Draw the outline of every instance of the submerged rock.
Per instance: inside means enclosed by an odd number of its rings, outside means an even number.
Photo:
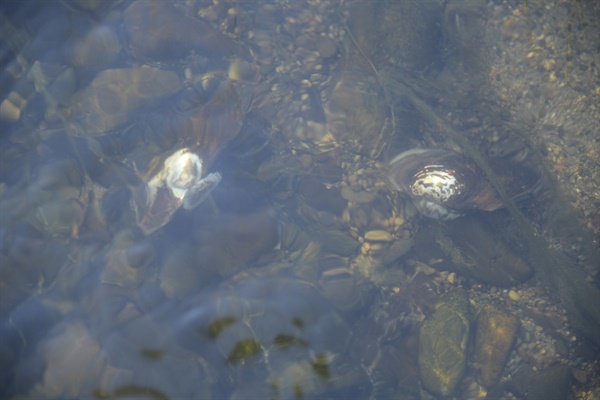
[[[76,134],[84,136],[105,134],[121,126],[130,120],[132,112],[159,105],[162,100],[177,93],[182,87],[181,81],[175,72],[163,70],[151,67],[108,69],[102,72],[94,79],[90,85],[75,95],[70,112],[76,124],[74,128]]]
[[[516,339],[516,335],[520,326],[520,320],[515,316],[506,311],[492,305],[487,305],[480,312],[477,320],[475,340],[475,352],[473,357],[473,361],[479,373],[478,380],[482,385],[490,387],[497,383]]]
[[[559,364],[550,367],[541,371],[535,371],[531,368],[527,366],[523,367],[514,375],[513,379],[509,384],[510,388],[518,395],[530,399],[539,399],[558,400],[567,398],[570,390],[571,370],[568,366]]]
[[[189,17],[168,2],[160,1],[155,2],[141,1],[136,1],[125,10],[123,18],[125,27],[130,39],[132,49],[136,55],[158,59],[166,59],[184,57],[192,50],[204,55],[231,56],[239,56],[247,59],[249,55],[248,49],[221,33],[206,22],[195,18]]]
[[[521,258],[511,250],[507,243],[501,240],[496,233],[479,219],[473,216],[445,223],[432,223],[424,225],[416,234],[414,247],[421,260],[439,270],[448,270],[477,280],[486,283],[503,287],[508,287],[527,280],[533,272],[530,266]]]
[[[466,370],[467,349],[470,333],[470,307],[466,292],[462,288],[448,293],[442,297],[433,314],[426,318],[420,329],[419,336],[419,355],[418,360],[422,382],[425,388],[435,394],[442,396],[448,396],[453,393]]]

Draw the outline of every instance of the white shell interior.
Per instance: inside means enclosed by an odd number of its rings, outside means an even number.
[[[188,190],[200,179],[202,172],[202,161],[198,155],[189,151],[189,149],[182,149],[177,151],[165,160],[164,165],[165,180],[166,184],[171,190],[174,196],[179,199],[183,198]]]
[[[428,200],[425,198],[415,199],[414,204],[418,211],[423,215],[429,218],[440,220],[451,220],[457,218],[462,215],[458,212],[454,210],[445,207],[435,202]]]
[[[455,171],[446,169],[440,165],[431,165],[425,167],[415,175],[414,180],[410,188],[413,196],[420,197],[426,197],[434,199],[440,203],[444,203],[454,196],[461,194],[463,186],[456,178]]]

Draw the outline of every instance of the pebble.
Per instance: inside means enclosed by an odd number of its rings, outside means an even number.
[[[451,272],[447,277],[447,279],[448,283],[452,284],[456,283],[456,274],[453,272]]]
[[[514,301],[519,301],[521,297],[520,296],[516,291],[512,290],[511,289],[508,293],[509,298]]]
[[[579,382],[582,383],[586,383],[587,379],[587,374],[584,370],[577,368],[572,368],[571,372],[572,372],[573,377]]]
[[[392,241],[393,237],[389,232],[381,230],[373,230],[365,233],[365,239],[371,241]]]
[[[317,45],[317,52],[318,50],[320,56],[324,58],[328,58],[334,56],[337,52],[337,47],[336,45],[330,38],[326,37],[321,37]]]

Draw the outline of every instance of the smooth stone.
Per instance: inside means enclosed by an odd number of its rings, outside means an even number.
[[[418,361],[422,383],[427,390],[439,396],[450,396],[455,390],[458,384],[464,375],[466,369],[467,349],[470,333],[470,307],[467,294],[462,288],[444,294],[436,306],[434,313],[425,319],[419,331],[419,354]]]
[[[364,238],[369,241],[379,241],[388,242],[393,240],[393,236],[388,232],[383,230],[373,230],[365,233]]]
[[[193,50],[202,55],[233,56],[250,59],[248,50],[235,41],[220,32],[205,21],[187,16],[180,10],[168,2],[138,0],[131,4],[125,11],[123,17],[124,25],[130,39],[132,49],[136,55],[157,59],[169,59],[185,57]]]
[[[177,73],[150,67],[139,67],[124,69],[110,69],[101,71],[88,87],[75,94],[70,111],[72,120],[81,130],[73,133],[80,135],[97,135],[104,134],[128,122],[131,117],[131,112],[159,105],[165,99],[175,94],[183,87]]]
[[[480,312],[477,319],[475,341],[475,351],[473,357],[473,361],[478,371],[478,382],[487,387],[491,387],[497,383],[505,366],[516,339],[516,336],[520,326],[520,321],[517,317],[498,307],[491,305],[486,305]]]
[[[335,43],[330,38],[326,37],[320,37],[317,42],[317,50],[320,56],[324,58],[328,58],[334,56],[337,52],[337,47]]]

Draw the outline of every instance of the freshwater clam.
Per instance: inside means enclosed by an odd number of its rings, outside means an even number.
[[[151,233],[163,226],[169,221],[176,210],[182,205],[186,209],[192,209],[202,202],[221,180],[221,174],[217,172],[211,173],[203,177],[203,163],[200,157],[187,148],[182,148],[174,152],[165,159],[159,171],[151,178],[147,184],[138,188],[131,201],[132,207],[135,211],[138,225],[147,234]]]
[[[434,219],[447,220],[457,218],[469,210],[493,211],[505,206],[500,196],[477,165],[459,154],[443,149],[416,148],[401,153],[391,161],[388,179],[394,188],[407,194],[412,199],[415,206],[423,215]],[[517,200],[535,192],[541,185],[541,175],[540,171],[524,162],[510,158],[501,157],[489,159],[490,165],[500,179],[510,197]]]

